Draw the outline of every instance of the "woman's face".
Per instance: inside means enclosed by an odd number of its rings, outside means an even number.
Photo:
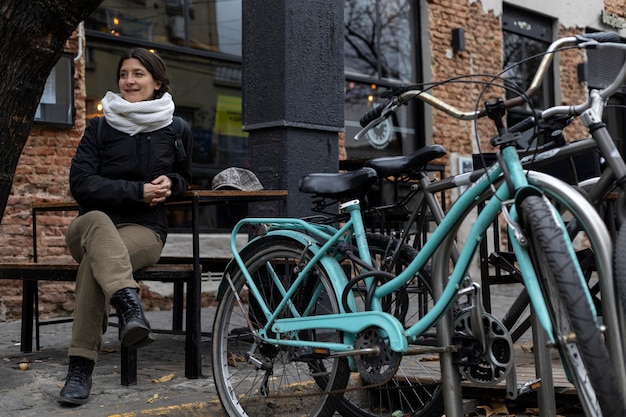
[[[130,58],[123,61],[119,75],[118,85],[122,98],[129,102],[137,102],[154,99],[155,90],[161,89],[161,82],[155,81],[152,75],[142,64],[138,59]]]

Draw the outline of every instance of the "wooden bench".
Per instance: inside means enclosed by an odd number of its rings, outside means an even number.
[[[21,348],[23,352],[32,352],[33,324],[38,281],[64,281],[75,282],[79,264],[11,263],[0,264],[0,280],[22,280],[23,288],[21,335]],[[168,264],[159,264],[136,271],[133,277],[138,281],[150,281],[173,282],[175,286],[173,327],[173,331],[182,331],[182,295],[185,284],[192,284],[195,277],[193,264],[170,263]],[[132,348],[121,347],[121,385],[133,385],[137,383],[137,350]],[[190,378],[197,378],[201,371],[201,363],[193,353],[196,349],[192,349],[195,343],[201,343],[194,336],[194,332],[187,331],[185,345],[185,377]],[[200,307],[188,295],[186,302],[187,312]],[[164,330],[156,330],[156,332],[167,332]],[[188,318],[194,315],[188,314]],[[187,328],[191,327],[187,322]]]
[[[284,215],[284,205],[288,192],[284,190],[241,191],[237,190],[189,190],[175,200],[166,203],[166,207],[178,208],[183,207],[190,208],[192,216],[191,223],[192,251],[184,261],[187,269],[192,262],[191,272],[186,272],[177,278],[172,272],[175,266],[165,267],[159,264],[135,275],[136,280],[158,280],[174,282],[174,329],[182,328],[182,295],[184,279],[189,279],[185,299],[186,306],[185,347],[185,377],[190,378],[202,378],[201,336],[201,276],[202,270],[218,271],[222,270],[228,260],[222,259],[205,258],[200,257],[200,218],[199,209],[201,205],[224,205],[240,203],[251,203],[281,201],[277,215]],[[75,201],[56,201],[54,202],[35,202],[32,207],[33,263],[27,264],[21,269],[13,267],[9,264],[0,265],[0,279],[21,279],[23,283],[23,327],[23,351],[26,346],[32,350],[33,306],[37,298],[37,280],[75,281],[76,271],[70,271],[78,266],[68,268],[64,265],[48,266],[47,270],[38,263],[37,220],[38,214],[50,212],[76,211],[78,207]],[[156,279],[157,271],[170,268],[163,279]],[[124,375],[129,375],[128,369],[122,371],[122,384],[127,385],[132,379],[125,379]],[[124,354],[132,364],[132,352]]]

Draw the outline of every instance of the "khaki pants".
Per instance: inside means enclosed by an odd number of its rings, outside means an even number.
[[[70,223],[66,235],[66,240],[70,253],[79,264],[75,293],[74,319],[68,356],[79,356],[96,361],[102,346],[102,336],[106,331],[108,322],[109,300],[116,291],[126,288],[140,288],[133,277],[133,271],[157,263],[161,254],[163,245],[157,233],[148,228],[135,224],[126,224],[114,225],[108,216],[100,211],[91,211],[76,218]]]

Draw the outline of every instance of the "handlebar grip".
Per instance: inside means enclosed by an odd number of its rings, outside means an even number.
[[[371,110],[361,117],[360,122],[361,127],[365,127],[366,126],[372,121],[376,119],[381,116],[384,106],[380,105],[378,105],[371,109]]]
[[[582,41],[590,39],[601,43],[606,42],[620,43],[621,40],[618,34],[614,32],[590,32],[592,33],[587,33],[577,36],[578,39]]]
[[[513,133],[522,132],[534,127],[535,126],[537,122],[534,116],[528,116],[528,117],[508,128],[508,132]]]

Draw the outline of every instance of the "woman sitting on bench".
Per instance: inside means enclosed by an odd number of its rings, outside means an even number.
[[[138,294],[139,286],[132,276],[134,271],[158,262],[167,234],[163,211],[165,199],[181,194],[186,190],[191,178],[190,154],[192,143],[191,130],[185,122],[173,123],[174,103],[170,94],[169,80],[163,60],[156,54],[142,48],[128,50],[121,58],[117,68],[119,94],[108,91],[102,100],[104,120],[93,119],[89,122],[72,162],[70,172],[70,190],[80,207],[79,214],[68,227],[66,239],[71,255],[79,264],[75,294],[74,320],[69,351],[69,371],[58,401],[63,404],[83,404],[88,400],[92,383],[92,372],[102,345],[102,337],[107,328],[109,303],[115,308],[119,321],[119,337],[123,346],[140,348],[154,341],[154,336],[144,314]],[[174,126],[182,126],[182,135]]]

